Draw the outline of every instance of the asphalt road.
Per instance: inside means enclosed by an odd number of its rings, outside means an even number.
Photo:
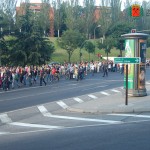
[[[44,86],[40,87],[40,86],[16,89],[17,90],[5,91],[7,92],[0,91],[0,113],[14,110],[33,106],[38,105],[45,103],[56,101],[67,98],[74,97],[90,93],[102,91],[118,87],[123,87],[123,74],[118,73],[110,72],[108,77],[102,77],[102,73],[98,73],[93,76],[92,77],[90,73],[84,80],[78,82],[74,80],[71,81],[62,79],[58,84],[58,82],[54,83],[50,83],[46,86]],[[146,79],[146,80],[150,80],[150,68],[147,68]]]
[[[149,140],[150,136],[150,112],[138,114],[93,114],[74,112],[69,112],[57,105],[58,100],[62,102],[61,100],[66,99],[65,103],[69,104],[74,103],[71,97],[81,97],[81,99],[85,101],[92,100],[86,97],[91,93],[95,93],[96,96],[101,97],[99,91],[107,91],[111,94],[111,89],[123,86],[123,75],[116,73],[110,73],[108,77],[103,78],[101,74],[97,74],[93,77],[89,76],[82,81],[77,82],[75,81],[69,81],[63,80],[58,83],[50,84],[48,86],[19,89],[0,93],[0,112],[1,110],[0,119],[0,150],[49,150],[100,150],[98,149],[107,150],[149,150],[150,148]],[[147,69],[147,75],[146,79],[150,80],[150,69]],[[111,95],[107,97],[111,99]]]
[[[3,150],[42,150],[40,149],[47,150],[101,150],[99,149],[106,150],[148,150],[150,149],[150,145],[149,141],[150,137],[150,121],[143,121],[136,123],[138,122],[116,124],[112,124],[108,125],[104,124],[97,124],[80,126],[64,128],[65,129],[52,130],[48,130],[36,132],[22,133],[7,135],[0,136],[0,149]]]
[[[115,88],[116,87],[123,86],[123,75],[119,73],[116,73],[112,72],[111,74],[110,72],[108,77],[102,77],[102,73],[98,73],[93,76],[92,77],[90,73],[84,80],[78,82],[74,80],[71,81],[62,79],[58,84],[58,82],[54,83],[51,84],[51,83],[46,86],[42,86],[42,87],[39,86],[27,88],[23,88],[4,92],[2,91],[0,94],[0,113],[28,107],[37,105],[50,102],[57,101],[59,100],[82,95],[89,93],[106,90],[107,89]]]

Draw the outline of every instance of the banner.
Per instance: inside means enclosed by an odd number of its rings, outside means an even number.
[[[125,57],[132,58],[130,57],[134,57],[135,46],[135,42],[134,39],[126,39],[125,44]],[[128,89],[133,89],[134,87],[134,64],[128,64]],[[124,88],[126,88],[126,66],[124,66]]]
[[[145,89],[145,75],[146,67],[145,69],[146,63],[146,49],[147,45],[146,47],[146,41],[144,40],[140,40],[139,43],[139,49],[140,47],[139,51],[141,59],[141,64],[139,66],[138,83],[138,89]]]

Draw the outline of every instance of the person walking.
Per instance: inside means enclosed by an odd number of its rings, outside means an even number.
[[[92,76],[94,76],[94,72],[95,68],[94,63],[91,62],[90,67],[90,71],[91,69]]]
[[[108,66],[107,62],[104,62],[103,69],[103,73],[104,71],[103,76],[103,77],[108,76]]]
[[[44,82],[46,87],[45,77],[45,74],[44,69],[43,67],[40,71],[40,86],[42,86],[42,82]]]

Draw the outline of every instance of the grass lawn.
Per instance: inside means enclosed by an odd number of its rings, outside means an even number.
[[[65,61],[68,61],[68,55],[66,51],[67,50],[61,49],[58,45],[56,41],[58,39],[56,38],[51,37],[50,40],[54,43],[55,47],[55,51],[52,55],[51,61],[54,61],[62,63]],[[104,50],[100,50],[97,48],[96,47],[95,54],[90,54],[90,58],[89,59],[89,55],[87,51],[84,50],[86,49],[81,49],[82,55],[82,59],[80,59],[84,61],[95,60],[99,60],[98,56],[96,55],[99,53],[104,57],[106,57],[107,56]],[[73,53],[71,57],[71,62],[79,62],[80,60],[79,53],[80,55],[80,49],[76,49]],[[114,49],[112,49],[110,54],[109,52],[109,57],[116,57],[120,54],[120,50]],[[147,51],[147,58],[150,58],[150,48],[148,48]],[[122,56],[124,56],[124,50],[122,53]]]

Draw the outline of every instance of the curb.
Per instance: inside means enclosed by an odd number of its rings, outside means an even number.
[[[116,113],[137,113],[150,112],[150,108],[130,108],[116,109],[110,109],[112,108],[109,109],[105,108],[107,109],[95,110],[88,110],[76,108],[70,107],[66,109],[67,111],[71,112],[84,113],[97,114],[101,114]]]

